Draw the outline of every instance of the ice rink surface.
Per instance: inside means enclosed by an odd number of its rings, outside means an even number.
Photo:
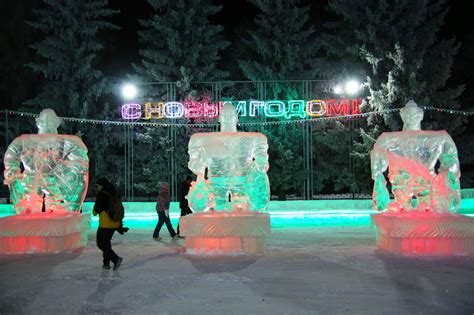
[[[133,228],[127,235],[114,235],[113,248],[124,260],[118,271],[102,270],[101,252],[95,247],[95,230],[90,231],[88,247],[80,253],[41,255],[0,255],[0,314],[302,314],[474,314],[474,259],[466,257],[432,258],[397,257],[376,251],[374,233],[369,225],[273,228],[272,235],[267,240],[267,250],[264,256],[193,256],[184,253],[184,240],[171,240],[164,229],[161,234],[163,240],[159,242],[152,240],[152,228]]]

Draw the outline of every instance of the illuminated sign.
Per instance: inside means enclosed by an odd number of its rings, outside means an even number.
[[[193,102],[178,102],[174,101],[153,103],[149,102],[143,106],[139,104],[124,104],[121,108],[121,114],[123,119],[157,119],[168,118],[172,119],[181,118],[213,118],[218,117],[220,110],[225,103],[232,103],[236,109],[237,114],[242,117],[252,117],[261,116],[273,118],[284,118],[288,119],[295,118],[302,119],[300,118],[323,116],[341,116],[355,114],[361,114],[359,109],[362,99],[331,99],[327,100],[298,100],[282,101],[278,100],[260,101],[256,100],[246,101]]]

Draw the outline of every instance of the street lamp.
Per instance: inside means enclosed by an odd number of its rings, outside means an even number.
[[[351,95],[355,94],[360,90],[361,86],[362,85],[358,82],[354,80],[349,80],[351,81],[346,82],[345,87],[345,91],[346,93]]]
[[[128,83],[129,84],[125,84],[122,88],[122,96],[126,99],[131,99],[135,97],[137,93],[137,91],[136,87],[132,84]]]
[[[127,123],[125,130],[124,153],[125,162],[124,165],[124,179],[125,191],[126,199],[133,201],[134,193],[133,189],[134,175],[134,149],[133,142],[134,136],[133,125]],[[132,83],[128,83],[123,85],[121,91],[122,95],[125,100],[130,100],[134,98],[137,94],[137,88]]]

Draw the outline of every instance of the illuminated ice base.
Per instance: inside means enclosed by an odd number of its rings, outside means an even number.
[[[456,214],[406,214],[380,213],[371,215],[371,221],[376,233],[376,240],[378,248],[389,252],[401,255],[448,256],[461,255],[474,256],[474,218]]]
[[[90,226],[90,214],[70,213],[62,213],[58,214],[50,213],[39,213],[37,214],[24,214],[16,215],[0,218],[0,254],[42,253],[56,253],[80,250],[86,246],[87,242],[87,233]]]
[[[187,253],[196,254],[263,254],[265,247],[265,237],[271,234],[270,221],[270,217],[268,213],[251,212],[225,212],[221,211],[217,212],[213,212],[198,213],[182,217],[180,223],[180,231],[182,236],[185,236],[185,247]]]

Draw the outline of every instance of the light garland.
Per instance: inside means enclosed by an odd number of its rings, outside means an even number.
[[[470,112],[457,110],[441,108],[431,107],[427,106],[423,106],[424,111],[425,110],[429,110],[433,111],[446,113],[453,114],[458,114],[466,116],[474,115],[474,112]]]
[[[240,101],[204,101],[200,102],[194,101],[185,101],[183,102],[171,101],[148,102],[143,105],[136,103],[122,104],[120,111],[123,119],[151,119],[153,120],[166,118],[170,119],[185,118],[216,118],[222,107],[227,103],[234,104],[238,117],[246,117],[248,111],[248,117],[255,117],[260,114],[271,118],[283,117],[290,119],[294,117],[305,118],[308,116],[314,117],[325,116],[334,116],[354,114],[360,113],[360,105],[363,100],[359,98],[351,99],[345,98],[343,99],[330,99],[324,100],[318,99],[308,100],[270,100],[264,101],[260,100]]]
[[[87,119],[68,117],[60,117],[62,121],[92,124],[124,126],[135,126],[158,127],[192,127],[199,128],[216,127],[220,125],[217,123],[166,123],[146,122],[128,121],[130,120],[120,121],[101,120],[91,119]],[[328,116],[290,120],[269,121],[251,122],[238,122],[238,126],[250,126],[271,125],[275,125],[297,123],[303,124],[304,123],[328,120],[346,120],[358,118],[365,118],[374,115],[381,115],[399,111],[401,109],[387,109],[389,110],[376,111],[364,113],[335,116]],[[474,115],[474,112],[470,112],[457,110],[440,108],[427,106],[423,106],[423,109],[438,112],[468,116]],[[22,117],[36,117],[39,115],[33,113],[7,110],[2,110],[1,112],[5,115],[14,115]]]

